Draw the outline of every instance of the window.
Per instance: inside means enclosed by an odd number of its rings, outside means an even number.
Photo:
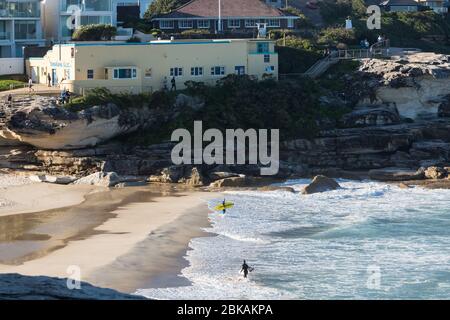
[[[268,53],[269,51],[269,43],[265,42],[261,42],[257,44],[257,53]]]
[[[269,19],[265,22],[267,22],[267,26],[270,27],[280,27],[280,20],[278,19]]]
[[[203,76],[203,67],[192,67],[191,70],[191,76]]]
[[[178,23],[179,28],[182,29],[189,29],[193,28],[193,21],[191,20],[180,20]]]
[[[225,67],[221,66],[216,66],[211,68],[211,75],[216,76],[226,75],[225,74]]]
[[[210,20],[197,20],[197,26],[199,29],[203,29],[210,28]]]
[[[258,22],[258,20],[254,19],[249,19],[245,20],[245,27],[248,28],[256,27]]]
[[[177,67],[173,68],[171,68],[170,71],[170,76],[173,77],[182,77],[183,75],[183,68]]]
[[[229,19],[228,22],[228,27],[231,28],[240,28],[241,26],[241,21],[238,19]]]
[[[287,24],[288,28],[294,28],[294,19],[288,19],[288,26]]]
[[[270,55],[269,54],[265,54],[264,57],[264,62],[266,63],[270,63]]]
[[[137,77],[137,69],[135,68],[115,68],[114,70],[113,79],[136,79]]]
[[[172,20],[162,20],[159,22],[160,28],[161,29],[174,29],[174,21]]]
[[[235,74],[240,75],[245,75],[245,66],[236,66],[235,69]]]
[[[94,79],[94,70],[90,69],[88,69],[87,72],[87,79]]]
[[[71,74],[70,69],[64,69],[64,79],[67,80],[71,80]]]
[[[273,73],[275,70],[275,66],[268,66],[265,68],[265,72],[268,73]]]

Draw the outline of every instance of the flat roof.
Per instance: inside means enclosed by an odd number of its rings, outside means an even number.
[[[143,46],[158,45],[186,45],[188,44],[193,45],[197,44],[201,45],[208,44],[222,44],[236,42],[274,42],[274,40],[268,39],[200,39],[196,40],[188,39],[180,39],[178,40],[156,40],[148,42],[133,42],[129,43],[125,42],[73,42],[61,44],[56,44],[53,46],[59,46],[57,45],[66,46],[78,47],[89,46],[135,46],[139,45]]]

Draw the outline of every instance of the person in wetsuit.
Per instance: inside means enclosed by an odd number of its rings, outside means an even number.
[[[223,207],[224,207],[223,210],[223,214],[227,213],[226,212],[226,207],[225,209],[226,202],[225,197],[222,203]]]
[[[249,271],[250,267],[247,265],[245,260],[244,259],[243,264],[241,270],[241,272],[245,273],[244,274],[244,278],[247,278]]]

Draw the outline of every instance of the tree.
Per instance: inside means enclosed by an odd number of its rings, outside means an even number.
[[[102,24],[93,24],[91,25],[86,25],[82,26],[75,31],[72,36],[72,39],[78,41],[107,41],[111,40],[117,33],[116,27],[110,25]]]
[[[185,4],[191,0],[154,0],[147,10],[144,16],[145,19],[150,19],[160,14],[165,14],[169,13],[173,10]]]

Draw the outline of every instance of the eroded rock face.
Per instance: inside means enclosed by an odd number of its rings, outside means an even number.
[[[0,125],[0,136],[7,139],[19,141],[46,150],[58,150],[77,149],[95,146],[120,135],[130,133],[140,129],[146,129],[156,122],[163,112],[166,117],[169,111],[152,110],[145,104],[139,108],[120,108],[112,103],[93,107],[77,112],[70,111],[66,108],[56,105],[53,99],[44,97],[36,97],[35,100],[16,100],[14,106],[6,108],[6,112]]]
[[[121,180],[117,173],[113,172],[98,172],[79,179],[74,182],[74,184],[81,185],[89,185],[105,187],[112,187],[121,182]]]
[[[391,107],[387,106],[371,106],[367,107],[359,108],[345,115],[344,114],[342,121],[344,126],[350,128],[355,127],[378,126],[394,124],[397,124],[401,122],[400,117],[396,108]]]
[[[439,109],[445,109],[445,102],[450,92],[450,58],[445,55],[429,53],[418,53],[391,60],[372,59],[364,61],[357,73],[349,77],[348,81],[349,87],[348,92],[349,96],[360,96],[357,100],[359,106],[384,105],[396,107],[401,117],[414,119],[432,117],[437,117]]]
[[[334,179],[321,175],[319,175],[314,177],[311,183],[307,186],[303,188],[302,193],[303,194],[311,194],[318,193],[335,190],[341,187],[340,186]]]

